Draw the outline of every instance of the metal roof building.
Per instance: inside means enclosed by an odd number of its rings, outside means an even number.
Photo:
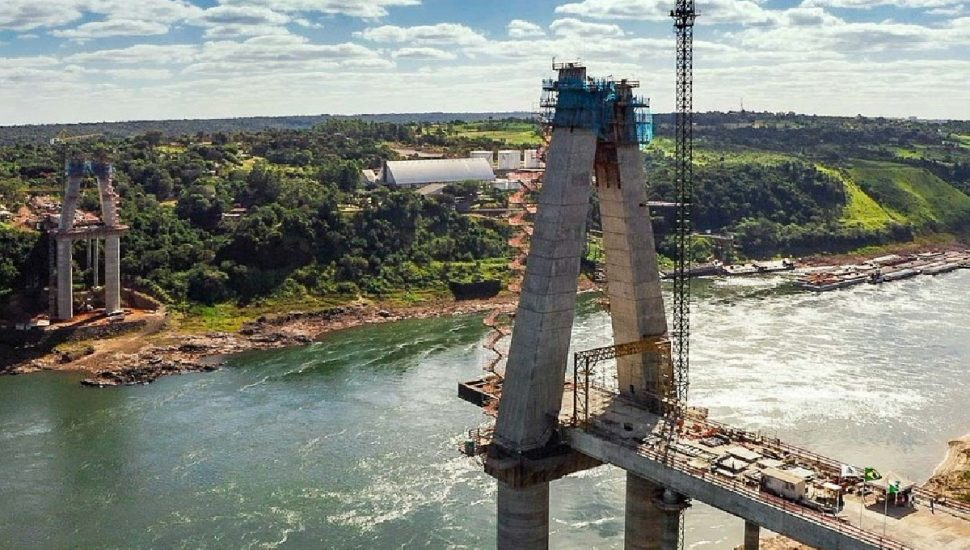
[[[421,186],[433,183],[452,183],[470,180],[481,181],[495,181],[495,175],[490,164],[487,160],[479,158],[467,158],[463,159],[446,159],[403,161],[388,161],[384,169],[384,183],[405,187]]]

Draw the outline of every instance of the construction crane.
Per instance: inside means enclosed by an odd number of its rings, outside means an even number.
[[[676,33],[677,50],[676,63],[677,71],[676,94],[675,163],[676,215],[676,249],[673,301],[673,357],[675,396],[678,409],[685,407],[689,385],[690,289],[692,250],[691,241],[692,227],[693,175],[693,28],[697,14],[694,0],[677,0],[674,9],[670,12]]]
[[[676,245],[677,250],[674,277],[673,308],[673,336],[672,357],[676,405],[672,422],[671,437],[676,429],[676,425],[686,408],[689,383],[690,314],[692,245],[693,154],[693,28],[697,14],[694,0],[678,0],[670,14],[674,21],[677,53],[676,58],[677,79],[676,86],[676,127],[675,131]],[[679,520],[680,527],[679,548],[683,550],[685,542],[685,519],[682,511]]]
[[[69,135],[67,131],[63,130],[56,136],[50,140],[50,145],[64,144],[75,141],[80,141],[101,136],[104,134],[96,133],[73,136]]]

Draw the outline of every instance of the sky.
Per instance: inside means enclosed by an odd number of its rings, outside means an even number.
[[[0,0],[0,125],[39,123],[358,113],[528,111],[537,109],[542,78],[552,76],[552,60],[585,62],[591,75],[637,79],[656,113],[673,111],[675,50],[667,0]],[[970,0],[698,0],[700,15],[695,32],[695,108],[700,111],[740,109],[818,114],[970,119]]]

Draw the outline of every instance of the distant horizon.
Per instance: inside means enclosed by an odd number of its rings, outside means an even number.
[[[541,79],[552,76],[552,59],[584,61],[591,75],[625,77],[642,82],[642,92],[659,112],[674,111],[675,45],[669,11],[675,0],[555,0],[470,2],[455,0],[114,0],[5,0],[0,6],[0,126],[143,120],[199,120],[288,115],[284,111],[361,113],[377,109],[393,113],[533,111],[539,102]],[[825,116],[970,120],[970,2],[959,0],[700,0],[695,39],[695,107],[699,112],[738,110],[742,103],[751,111],[821,113]]]
[[[98,120],[67,122],[43,122],[19,124],[0,124],[0,129],[33,127],[111,124],[138,124],[158,122],[197,122],[257,119],[313,118],[322,117],[332,117],[353,119],[362,118],[403,117],[415,115],[452,115],[465,116],[488,115],[531,115],[529,111],[508,110],[510,111],[412,111],[373,113],[324,113],[302,114],[252,115],[212,117],[157,118],[111,120]],[[926,118],[913,115],[905,116],[891,116],[856,114],[850,115],[807,113],[792,111],[771,111],[746,109],[744,110],[719,110],[695,111],[695,114],[739,114],[782,115],[793,114],[794,116],[849,119],[861,117],[865,119],[908,120],[933,123],[960,122],[970,122],[970,118]],[[674,115],[674,112],[653,112],[654,116]]]

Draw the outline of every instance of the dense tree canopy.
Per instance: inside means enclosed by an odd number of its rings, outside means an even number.
[[[451,185],[442,196],[427,198],[412,192],[361,183],[360,171],[399,157],[393,148],[429,146],[449,155],[464,155],[471,149],[499,149],[511,133],[524,142],[536,138],[529,121],[490,120],[472,125],[441,117],[413,123],[343,119],[293,119],[298,129],[228,123],[186,133],[173,131],[178,121],[139,131],[54,146],[32,139],[0,148],[0,203],[15,210],[32,196],[61,196],[64,159],[76,151],[106,150],[114,163],[124,222],[132,228],[123,241],[124,282],[174,302],[248,301],[280,293],[346,294],[387,292],[394,289],[441,287],[454,278],[480,278],[485,259],[504,266],[510,228],[500,221],[461,214],[456,206],[480,194],[470,182]],[[697,231],[734,234],[741,253],[751,256],[841,250],[910,239],[917,233],[931,231],[962,232],[970,226],[970,124],[853,118],[847,119],[764,113],[712,113],[698,115],[694,213]],[[0,224],[0,301],[14,288],[41,288],[46,280],[46,237],[29,230]],[[669,116],[657,119],[658,139],[647,151],[646,160],[651,199],[674,200]],[[655,208],[653,216],[661,252],[672,253],[673,212]],[[98,196],[89,184],[81,204],[93,209]],[[594,208],[590,218],[594,228],[599,222]],[[34,137],[26,129],[10,134]]]

